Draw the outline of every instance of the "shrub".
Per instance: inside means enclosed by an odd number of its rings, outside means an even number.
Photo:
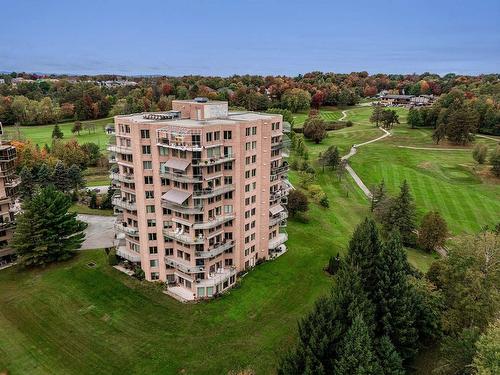
[[[472,154],[475,161],[479,164],[483,164],[486,160],[488,150],[486,146],[483,144],[476,144],[473,150]]]
[[[335,275],[337,272],[340,266],[340,262],[341,262],[339,253],[335,256],[336,257],[332,256],[329,259],[329,260],[328,264],[325,270],[331,275]]]
[[[353,126],[353,122],[349,120],[345,123],[346,128],[347,127],[352,127]]]
[[[291,216],[293,216],[299,213],[300,212],[306,212],[308,209],[308,201],[307,197],[302,191],[298,190],[292,190],[289,194],[288,198],[288,202],[287,206]]]
[[[134,277],[138,279],[139,280],[144,280],[145,278],[145,274],[141,267],[139,266],[135,266],[134,269]]]
[[[114,266],[118,264],[118,259],[116,255],[116,251],[117,250],[113,249],[109,252],[108,257],[108,263],[110,266]]]
[[[320,200],[319,199],[319,203],[322,207],[326,208],[329,208],[329,200],[326,194],[324,192],[323,194]]]
[[[493,151],[491,156],[490,157],[490,162],[492,165],[492,170],[493,174],[497,177],[500,177],[500,146],[497,146],[495,150]]]

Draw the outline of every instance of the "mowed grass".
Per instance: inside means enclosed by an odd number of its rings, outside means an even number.
[[[342,116],[342,110],[348,110],[355,107],[338,108],[336,107],[324,107],[320,109],[320,115],[325,121],[329,121],[334,122],[339,120]],[[309,111],[304,112],[293,113],[294,121],[294,127],[301,128],[308,116]]]
[[[64,135],[64,140],[75,139],[81,144],[90,142],[98,144],[103,151],[105,150],[109,140],[109,136],[105,133],[104,128],[107,124],[113,122],[113,118],[105,118],[103,119],[82,122],[83,125],[90,123],[95,125],[95,131],[88,132],[87,130],[81,130],[80,135],[71,133],[74,123],[75,122],[69,122],[58,124]],[[19,134],[16,127],[12,126],[6,126],[4,129],[7,139],[13,139],[24,140],[28,139],[42,147],[46,144],[50,145],[52,141],[51,136],[55,125],[33,125],[31,126],[19,126]]]
[[[141,283],[122,274],[107,265],[103,251],[82,251],[75,260],[38,271],[22,271],[12,268],[0,272],[0,369],[5,368],[12,374],[119,374],[225,374],[232,370],[251,369],[258,374],[272,374],[280,357],[295,341],[297,320],[305,315],[319,296],[328,293],[333,281],[322,271],[329,257],[338,253],[345,254],[347,243],[355,227],[369,212],[369,202],[348,176],[340,184],[331,170],[317,172],[317,180],[330,198],[329,210],[311,203],[308,224],[290,220],[287,229],[289,235],[288,252],[276,260],[261,265],[244,277],[240,287],[213,301],[196,304],[182,304],[166,296],[152,284]],[[353,127],[330,133],[329,138],[319,145],[308,143],[311,159],[329,145],[336,145],[345,153],[353,143],[360,143],[381,133],[364,121],[358,121]],[[408,250],[409,262],[424,271],[435,258],[416,250]],[[382,164],[401,163],[386,156],[395,146],[387,144],[385,153],[369,159],[363,173]],[[369,146],[353,158],[359,168]],[[292,171],[289,178],[297,186],[299,176]],[[91,260],[98,265],[92,269],[86,266]],[[400,183],[394,174],[393,188]]]
[[[432,209],[441,213],[447,222],[453,234],[476,232],[486,225],[494,225],[500,221],[500,188],[499,181],[494,179],[484,179],[477,173],[478,169],[472,158],[472,146],[461,147],[445,144],[435,145],[431,137],[432,132],[428,129],[409,129],[404,120],[392,130],[393,135],[381,141],[361,147],[356,155],[350,159],[350,163],[367,186],[373,186],[384,180],[388,188],[393,194],[397,193],[403,180],[407,179],[415,200],[419,217]],[[364,123],[368,115],[362,112],[372,109],[365,108],[348,113],[348,118],[359,116],[358,123]],[[430,148],[444,148],[455,147],[456,151],[419,150],[397,147],[404,146]],[[484,143],[491,149],[495,146],[495,142],[477,137],[476,142]]]

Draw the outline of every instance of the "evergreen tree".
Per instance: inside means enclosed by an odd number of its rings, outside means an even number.
[[[35,182],[41,186],[47,186],[51,184],[52,184],[53,179],[53,170],[48,165],[44,163],[39,168],[35,177]]]
[[[83,177],[80,169],[77,165],[73,164],[70,168],[67,169],[67,172],[68,184],[70,188],[76,191],[85,186],[85,181]]]
[[[338,351],[338,357],[335,361],[334,368],[334,374],[339,375],[372,375],[377,367],[376,362],[376,358],[373,352],[373,345],[369,330],[361,315],[357,315],[354,319],[352,324],[340,343]]]
[[[369,295],[375,307],[376,336],[388,336],[403,360],[411,359],[415,355],[418,344],[418,333],[415,327],[415,312],[413,294],[408,278],[407,272],[409,268],[403,247],[397,232],[393,232],[390,239],[383,247],[376,260],[376,279],[371,288],[373,292]]]
[[[20,263],[25,266],[43,266],[51,262],[64,260],[70,258],[81,245],[85,237],[84,230],[87,225],[76,219],[76,213],[69,213],[68,210],[71,205],[70,199],[52,187],[41,189],[31,200],[24,202],[23,211],[18,218],[12,244],[18,255]]]
[[[355,317],[359,316],[364,320],[366,327],[370,333],[373,329],[373,308],[362,289],[360,277],[355,269],[344,263],[337,274],[337,283],[330,296],[320,298],[315,305],[312,312],[299,322],[299,336],[297,346],[282,359],[278,369],[278,374],[282,375],[289,374],[329,374],[333,372],[335,360],[339,359],[339,347],[340,343],[352,325]]]
[[[330,257],[329,260],[326,270],[329,274],[334,275],[336,274],[340,266],[341,262],[340,256],[338,252],[337,255],[335,257],[333,256]]]
[[[409,186],[406,180],[404,180],[401,186],[399,195],[395,200],[390,210],[390,216],[388,222],[383,223],[387,233],[395,229],[399,230],[404,244],[407,245],[414,245],[416,238],[415,234],[416,224],[415,225],[416,217],[415,219],[416,214],[413,199],[410,192]]]
[[[331,167],[332,169],[336,169],[339,164],[341,159],[339,154],[338,147],[334,146],[330,146],[323,154],[320,154],[319,159],[320,163],[323,167],[323,171],[325,166]]]
[[[53,129],[52,134],[52,139],[61,139],[65,136],[64,135],[60,128],[58,124],[56,124]]]
[[[383,201],[386,198],[387,192],[384,180],[382,180],[379,185],[376,186],[372,193],[371,206],[371,211],[373,212],[379,203]]]
[[[378,231],[375,222],[371,219],[366,218],[362,223],[357,226],[350,242],[348,251],[347,262],[353,265],[359,272],[363,284],[363,288],[370,298],[374,293],[373,289],[376,283],[377,275],[375,271],[376,261],[382,249],[382,244],[380,240]]]
[[[96,192],[92,191],[90,194],[90,197],[89,208],[93,209],[97,209],[98,208],[97,201],[97,196]]]
[[[24,166],[21,170],[19,174],[20,180],[21,178],[21,183],[19,187],[19,192],[22,198],[25,199],[29,199],[34,194],[36,186],[34,180],[31,169],[27,168],[29,167]]]
[[[400,356],[393,345],[390,340],[387,336],[383,336],[377,340],[374,346],[376,350],[376,354],[379,367],[377,372],[381,375],[404,375],[405,373],[403,368],[402,361]]]
[[[379,106],[375,106],[369,120],[370,120],[371,123],[373,123],[378,127],[383,118],[383,112],[384,112],[383,108]]]
[[[59,161],[58,161],[53,171],[52,178],[53,183],[55,187],[59,190],[63,192],[67,192],[70,188],[70,182],[68,174],[68,171],[63,162]]]

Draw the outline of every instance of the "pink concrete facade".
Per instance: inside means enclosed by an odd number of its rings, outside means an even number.
[[[14,230],[14,214],[16,210],[16,204],[15,199],[20,181],[19,177],[15,176],[15,161],[17,157],[15,148],[7,142],[0,143],[0,267],[12,261],[15,256],[15,251],[8,245],[12,238]]]
[[[283,123],[282,116],[249,112],[228,112],[227,102],[199,100],[174,101],[170,112],[137,114],[115,117],[116,144],[108,147],[117,165],[110,176],[121,189],[112,201],[119,216],[116,223],[117,237],[117,254],[124,259],[140,264],[148,280],[160,280],[168,283],[167,292],[180,299],[190,300],[211,297],[228,289],[235,283],[238,272],[254,267],[260,259],[269,259],[285,251],[286,233],[283,228],[286,224],[286,196],[291,186],[287,180],[288,165],[284,160]]]

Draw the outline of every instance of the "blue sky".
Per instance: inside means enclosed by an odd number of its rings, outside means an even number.
[[[457,0],[379,1],[211,0],[143,1],[87,0],[56,1],[52,0],[0,0],[0,71],[25,71],[92,74],[98,73],[183,75],[280,74],[293,75],[315,70],[339,72],[360,71],[394,73],[433,72],[441,74],[452,72],[463,74],[500,73],[500,0],[483,0],[467,1]]]

